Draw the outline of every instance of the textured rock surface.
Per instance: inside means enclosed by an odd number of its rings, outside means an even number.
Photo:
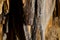
[[[53,21],[53,25],[47,29],[47,33],[45,37],[45,40],[60,40],[60,29],[58,17],[56,17]]]
[[[43,34],[42,32],[43,35],[43,40],[60,40],[60,28],[58,20],[59,22],[60,20],[57,19],[59,18],[54,18],[56,19],[52,20],[53,16],[53,12],[55,4],[55,1],[57,0],[37,0],[37,7],[38,5],[37,12],[36,24],[37,22],[36,27],[37,25],[36,35],[36,40],[41,40],[41,34],[40,36],[41,32],[40,34],[41,30],[39,29],[40,27],[39,26],[41,25],[42,27],[43,32],[42,30]],[[25,27],[25,30],[23,31],[28,30],[27,33],[25,33],[28,37],[29,35],[27,34],[30,34],[31,37],[31,25],[33,24],[34,12],[34,7],[35,3],[34,2],[36,1],[32,0],[25,0],[24,2],[23,0],[24,6],[24,11],[26,20],[25,18],[26,25],[27,24]],[[0,6],[0,9],[2,7],[2,3]],[[9,8],[9,7],[5,9],[6,10],[10,9]],[[30,25],[30,27],[28,26],[27,25]],[[1,24],[0,26],[2,27]],[[1,29],[0,31],[1,33]],[[25,2],[26,1],[26,4]],[[6,5],[5,4],[5,6],[6,6]],[[2,10],[3,9],[1,9],[1,10]],[[1,11],[0,10],[0,12],[1,12]],[[6,12],[6,11],[5,10],[5,12]],[[8,11],[7,10],[7,12],[8,12]],[[40,13],[41,13],[41,14],[40,15]],[[52,25],[52,23],[53,23],[53,24]],[[26,26],[27,26],[27,27],[26,28]],[[46,31],[45,32],[45,30],[46,30]],[[46,33],[46,34],[45,35],[45,33]],[[0,36],[0,38],[1,38],[1,37]],[[28,40],[28,39],[27,38],[27,40]],[[41,24],[40,24],[40,23],[41,23]]]
[[[56,0],[43,0],[41,6],[42,4],[41,9],[41,24],[43,32],[43,40],[45,40],[45,31],[48,26],[49,25],[53,25],[48,23],[52,23],[53,16],[53,12],[55,7],[55,4]]]
[[[3,29],[2,31],[3,26],[4,25],[0,24],[0,40],[3,40],[2,36],[3,38]]]

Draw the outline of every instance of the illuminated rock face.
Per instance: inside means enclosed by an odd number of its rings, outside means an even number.
[[[3,30],[3,24],[5,23],[2,23],[6,20],[3,19],[2,21],[2,13],[3,3],[4,5],[4,11],[6,11],[5,14],[7,14],[9,10],[9,0],[0,0],[0,40],[3,40],[3,32],[2,28]],[[7,2],[7,6],[6,4]]]
[[[35,9],[34,11],[35,5],[35,0],[23,0],[24,6],[23,5],[24,10],[25,22],[26,26],[25,29],[27,30],[28,36],[28,40],[31,40],[31,26],[33,25],[34,13]],[[25,35],[27,36],[26,33]],[[25,39],[27,40],[27,38]],[[24,31],[25,31],[25,30],[24,29]]]
[[[43,40],[45,40],[45,36],[46,28],[50,26],[52,26],[52,21],[53,15],[53,11],[55,7],[55,1],[57,0],[43,0],[41,10],[41,22],[43,33]],[[50,23],[50,24],[49,25],[49,23]]]
[[[47,33],[45,37],[46,39],[47,40],[60,40],[60,30],[59,32],[60,28],[59,21],[58,17],[55,17],[54,21],[53,19],[53,25],[47,29]]]
[[[37,22],[38,20],[37,24],[38,22],[37,26],[38,25],[41,23],[42,28],[43,32],[43,40],[45,40],[45,33],[47,28],[51,26],[52,26],[53,14],[53,13],[55,6],[55,1],[57,0],[37,0],[37,7],[38,5],[37,10]],[[33,21],[31,20],[31,16],[33,20],[34,16],[33,18],[34,14],[33,14],[34,12],[34,2],[32,7],[29,3],[29,0],[28,0],[27,4],[23,7],[25,7],[25,11],[26,15],[25,15],[27,19],[26,18],[27,24],[29,23],[30,25]],[[31,11],[31,6],[33,10],[33,11]],[[31,12],[32,12],[33,12],[32,14]],[[30,0],[30,1],[31,1],[32,0]],[[34,1],[35,0],[33,0],[33,1]],[[30,18],[30,19],[29,20],[29,18]],[[39,21],[40,21],[40,22],[39,23]],[[31,23],[30,24],[30,22],[31,22]]]
[[[2,38],[3,35],[2,34],[3,31],[2,30],[3,26],[0,22],[0,40],[4,40]],[[0,15],[2,14],[2,10],[3,2],[5,0],[0,0]],[[2,17],[0,20],[1,23],[2,19]],[[1,17],[2,16],[0,16],[0,17]]]
[[[34,14],[34,10],[35,6],[34,8],[35,4],[35,1],[33,0],[24,0],[27,2],[23,5],[25,5],[24,8],[24,9],[25,21],[26,25],[32,25],[33,24]]]
[[[46,29],[48,29],[48,27],[51,27],[52,26],[52,18],[53,16],[52,15],[53,15],[54,6],[55,6],[55,0],[37,0],[38,1],[38,9],[37,10],[39,11],[37,12],[37,21],[38,21],[38,24],[37,25],[40,25],[40,22],[41,22],[42,30],[43,30],[43,40],[45,40],[45,31],[47,35],[47,32]],[[29,3],[29,1],[28,0],[26,1],[27,3],[24,6],[25,7],[24,11],[26,15],[25,16],[26,17],[26,20],[25,20],[27,25],[30,25],[28,27],[30,27],[30,28],[28,28],[28,31],[31,37],[31,25],[33,24],[33,18],[34,18],[34,5],[35,3],[34,3],[34,0],[31,0],[30,2],[32,3]],[[1,0],[2,2],[0,3],[0,15],[2,13],[2,6],[3,6],[3,3],[5,1]],[[39,32],[39,28],[37,29],[37,34],[40,34],[40,32]],[[5,10],[7,10],[6,13],[8,12],[9,6]],[[39,15],[41,11],[41,15]],[[38,40],[39,37],[39,35],[38,38],[36,40]],[[40,10],[40,7],[41,7],[41,10]],[[40,3],[40,1],[42,2]],[[39,18],[39,16],[41,17]],[[53,30],[55,32],[55,30]],[[24,3],[25,1],[23,2]],[[54,28],[51,28],[54,29]],[[52,2],[52,1],[54,1]],[[7,2],[9,4],[9,3]],[[40,18],[42,18],[40,19]],[[42,20],[40,21],[40,20]],[[28,1],[28,2],[27,1]],[[40,40],[41,40],[41,39]],[[54,40],[55,40],[55,39]]]
[[[2,12],[2,8],[4,0],[0,0],[0,15]]]
[[[2,12],[3,3],[4,5],[5,8],[4,8],[7,14],[9,11],[9,0],[0,0],[0,15]],[[7,4],[7,5],[6,6],[6,4]]]

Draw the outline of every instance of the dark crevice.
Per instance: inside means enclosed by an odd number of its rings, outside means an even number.
[[[58,17],[58,0],[56,0],[56,17]]]
[[[16,40],[16,34],[18,36],[19,40],[25,40],[25,36],[23,28],[24,19],[23,16],[24,12],[23,14],[23,7],[22,0],[10,0],[10,5],[9,18],[9,30],[7,31],[9,31],[8,35],[8,39],[6,40]]]

